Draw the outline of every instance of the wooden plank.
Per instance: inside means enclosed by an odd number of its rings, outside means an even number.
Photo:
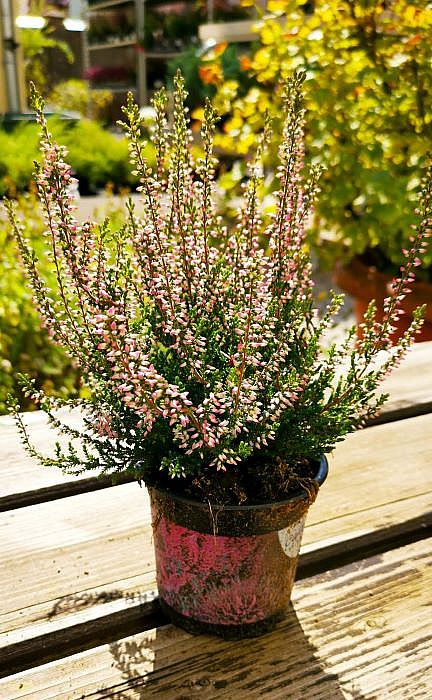
[[[0,512],[77,494],[101,489],[113,486],[111,478],[94,476],[91,472],[76,477],[64,474],[59,468],[51,467],[44,468],[34,459],[27,454],[20,440],[18,432],[11,417],[0,416]],[[41,412],[26,413],[24,419],[36,447],[47,455],[58,437],[48,425],[45,415]],[[78,428],[81,424],[79,417],[67,413],[67,424]],[[118,482],[127,483],[133,480],[129,477],[121,477]]]
[[[275,631],[261,638],[229,642],[207,636],[193,637],[169,625],[127,637],[69,657],[30,669],[0,682],[0,696],[9,698],[37,700],[91,698],[163,698],[167,700],[188,700],[198,694],[203,698],[235,698],[239,700],[267,696],[273,699],[304,698],[311,700],[399,698],[428,699],[432,685],[432,659],[430,654],[432,631],[430,592],[432,588],[432,540],[426,540],[297,583],[289,616]]]
[[[0,643],[4,648],[14,646],[13,656],[17,661],[33,644],[41,655],[41,639],[62,629],[72,629],[88,620],[103,625],[107,617],[123,612],[127,621],[145,612],[145,596],[154,589],[154,558],[147,493],[136,484],[129,484],[95,493],[85,494],[0,514],[0,547],[3,565],[0,569],[0,595],[3,599],[0,620]],[[390,424],[359,431],[338,447],[330,461],[330,474],[309,514],[303,542],[300,575],[328,566],[330,557],[355,556],[380,542],[384,549],[402,534],[421,538],[424,524],[431,526],[432,498],[432,452],[423,436],[432,434],[432,415],[404,420],[404,444],[400,444],[400,425]],[[75,642],[72,632],[64,637],[64,643],[73,647]],[[144,607],[133,611],[142,601]],[[82,634],[77,627],[77,638]]]
[[[18,434],[11,418],[6,416],[0,416],[0,511],[21,507],[83,492],[112,486],[110,479],[100,479],[91,475],[85,475],[78,478],[65,475],[58,469],[41,467],[26,454],[20,443]],[[378,423],[387,422],[409,416],[432,412],[432,342],[415,344],[397,371],[383,383],[383,391],[390,392],[391,398],[384,408],[382,414],[373,422]],[[54,442],[55,438],[53,433],[47,426],[42,412],[26,413],[25,419],[38,446],[45,450]],[[79,426],[79,417],[73,416],[67,418],[71,425]]]
[[[25,609],[29,611],[28,623],[50,618],[55,611],[65,612],[65,607],[61,602],[68,596],[95,589],[103,583],[108,590],[115,591],[117,582],[146,573],[153,564],[150,517],[147,491],[134,483],[106,490],[98,494],[92,493],[76,496],[5,513],[0,515],[0,534],[2,566],[0,570],[0,594],[3,599],[1,607],[0,631],[15,629],[19,619],[14,624],[9,615],[19,611],[21,620]],[[48,605],[42,614],[40,604]]]
[[[323,485],[318,498],[310,512],[309,524],[320,523],[323,531],[334,526],[333,531],[340,532],[340,522],[329,524],[337,519],[358,513],[358,528],[363,527],[364,520],[363,511],[392,503],[401,503],[407,499],[430,494],[432,489],[432,451],[431,447],[432,433],[432,413],[394,423],[380,425],[362,430],[348,436],[344,442],[339,444],[329,458],[330,467],[328,481]],[[411,517],[421,514],[412,509]],[[349,526],[350,532],[354,526],[352,521]],[[320,532],[319,539],[323,538]]]
[[[432,534],[432,493],[405,501],[387,504],[348,515],[342,518],[332,521],[330,529],[319,523],[305,528],[299,565],[296,578],[304,578],[320,572],[379,552],[383,552],[406,543]],[[413,511],[420,514],[413,516]]]
[[[373,424],[383,423],[432,412],[432,342],[416,343],[409,351],[402,363],[383,383],[382,388],[383,392],[390,394],[390,398],[383,408],[380,414],[373,420]]]

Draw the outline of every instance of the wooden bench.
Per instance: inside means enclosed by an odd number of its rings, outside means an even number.
[[[431,603],[432,447],[432,343],[418,344],[387,384],[392,397],[377,422],[342,442],[330,457],[330,475],[308,517],[292,605],[288,618],[270,635],[237,643],[204,636],[194,637],[168,624],[158,608],[147,491],[133,482],[111,487],[90,477],[78,480],[36,466],[21,448],[15,428],[8,417],[0,417],[0,541],[2,562],[0,577],[0,698],[190,698],[249,697],[294,698],[430,698],[432,684]],[[49,438],[40,413],[29,418],[35,438],[45,444]]]

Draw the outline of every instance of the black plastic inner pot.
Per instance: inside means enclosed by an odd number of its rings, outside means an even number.
[[[163,517],[181,526],[205,534],[212,534],[220,536],[247,536],[263,534],[282,529],[300,519],[307,511],[309,506],[314,499],[315,494],[305,489],[299,490],[298,494],[285,500],[266,504],[236,506],[232,505],[215,505],[209,502],[200,502],[149,486],[153,512],[153,521],[156,523]],[[317,465],[317,471],[314,480],[319,488],[324,482],[328,473],[328,465],[327,458],[323,455]]]

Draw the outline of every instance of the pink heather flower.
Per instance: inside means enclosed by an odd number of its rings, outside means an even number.
[[[301,76],[292,77],[283,93],[286,116],[280,148],[275,212],[267,219],[261,212],[258,194],[263,181],[262,156],[271,133],[267,124],[251,163],[237,220],[229,231],[215,211],[213,136],[217,116],[207,103],[202,133],[202,155],[194,161],[187,115],[181,106],[185,96],[182,79],[177,75],[171,132],[165,112],[167,101],[164,90],[153,98],[157,115],[153,134],[157,164],[154,173],[148,165],[139,135],[141,127],[139,111],[130,98],[126,110],[131,163],[139,179],[142,206],[138,217],[131,202],[127,203],[124,226],[114,237],[107,223],[76,222],[70,190],[71,174],[64,149],[53,143],[39,101],[36,105],[42,136],[43,163],[36,175],[56,282],[54,290],[48,289],[10,204],[10,218],[40,314],[52,337],[78,361],[94,400],[87,403],[93,430],[103,441],[108,438],[133,447],[132,454],[151,447],[150,434],[164,426],[164,439],[176,456],[200,460],[223,471],[259,450],[300,449],[301,443],[324,449],[321,427],[315,435],[314,421],[331,431],[340,419],[342,432],[356,428],[376,404],[366,400],[403,355],[422,324],[419,315],[398,345],[392,339],[406,295],[410,293],[431,229],[431,173],[419,211],[421,222],[404,251],[404,263],[389,287],[383,305],[384,321],[377,321],[372,306],[362,324],[363,339],[356,344],[350,331],[344,343],[328,352],[321,342],[343,300],[334,294],[322,316],[313,305],[312,265],[306,247],[306,228],[318,190],[318,168],[304,175],[304,112],[301,102]],[[300,444],[292,447],[289,426]],[[380,364],[377,359],[382,350],[390,355]],[[33,394],[42,406],[47,399],[41,394]]]

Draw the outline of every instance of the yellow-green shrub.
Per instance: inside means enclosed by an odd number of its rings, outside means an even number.
[[[427,1],[390,0],[384,3],[367,0],[316,0],[313,14],[305,14],[301,6],[305,3],[289,0],[270,0],[268,7],[274,14],[262,22],[260,33],[260,45],[252,59],[250,70],[256,81],[245,96],[239,98],[237,82],[230,81],[220,86],[215,104],[228,118],[218,144],[228,151],[247,154],[254,146],[267,109],[275,119],[277,132],[281,103],[280,94],[276,87],[280,78],[299,68],[306,71],[308,129],[306,145],[309,159],[321,161],[326,166],[317,216],[320,230],[327,228],[334,243],[348,245],[349,255],[373,250],[376,262],[400,262],[400,250],[409,234],[413,207],[419,188],[419,175],[432,144],[432,9]],[[322,253],[328,251],[328,242],[321,246]],[[236,176],[239,181],[243,173],[240,166]]]
[[[53,118],[50,122],[50,127],[56,140],[64,144],[69,152],[68,159],[80,184],[91,190],[103,188],[108,182],[117,188],[133,188],[136,184],[136,178],[130,175],[128,163],[128,149],[126,139],[118,136],[101,127],[97,122],[86,119],[80,120],[74,124],[66,123]],[[10,190],[21,192],[31,188],[33,165],[34,161],[39,159],[39,128],[34,122],[19,125],[9,132],[0,129],[0,197]],[[155,159],[152,150],[147,147],[146,155],[151,163]]]
[[[107,89],[94,89],[90,87],[87,81],[75,79],[70,79],[56,85],[47,99],[48,103],[57,109],[76,112],[86,118],[104,121],[104,113],[113,100],[113,93]]]
[[[28,284],[18,260],[16,245],[10,234],[10,226],[2,210],[0,217],[0,414],[6,412],[6,400],[8,393],[20,398],[25,409],[31,405],[21,396],[16,377],[18,372],[26,372],[36,380],[36,385],[42,387],[50,394],[60,395],[64,397],[76,395],[78,388],[78,375],[70,359],[56,346],[50,341],[46,332],[41,328],[39,317],[35,310]],[[46,260],[46,268],[49,269],[50,263],[43,254],[44,240],[42,233],[43,229],[43,222],[34,197],[29,195],[20,199],[20,211],[26,230],[39,254],[41,260]]]

